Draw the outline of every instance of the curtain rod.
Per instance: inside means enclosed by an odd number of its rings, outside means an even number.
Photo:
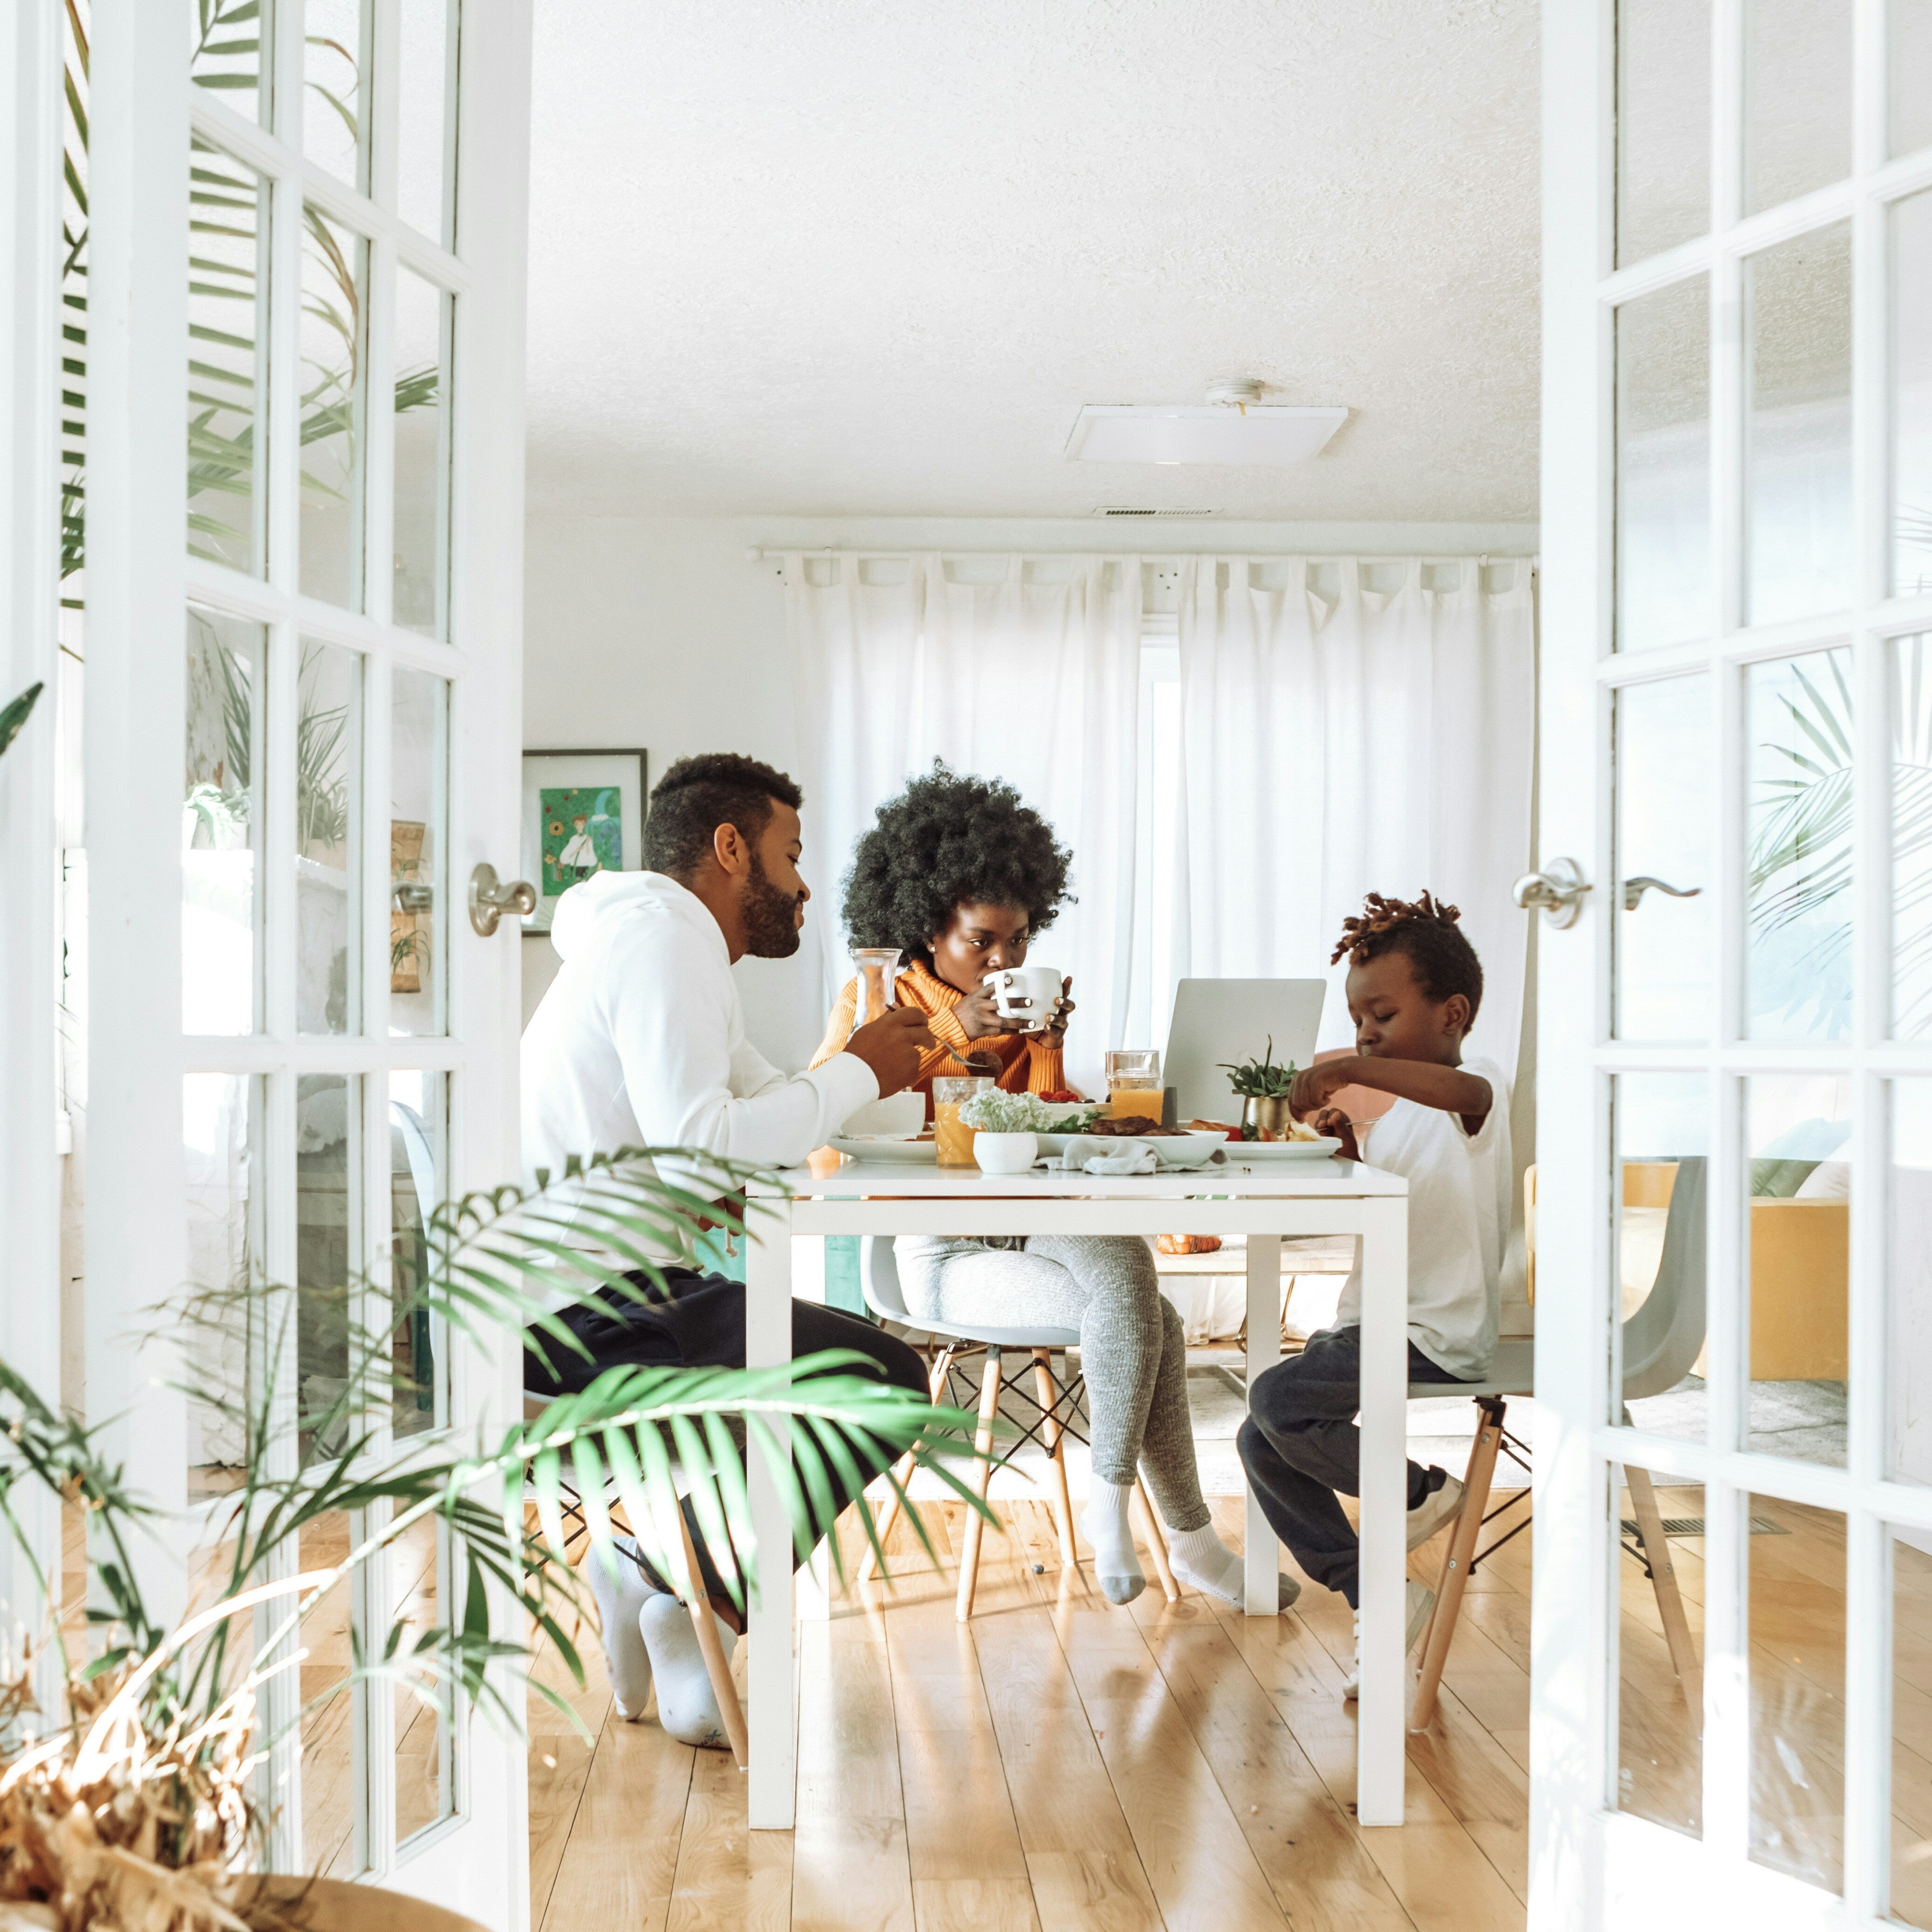
[[[1201,557],[1234,554],[1262,558],[1300,556],[1318,561],[1340,561],[1347,557],[1370,562],[1415,557],[1425,562],[1458,562],[1472,560],[1471,554],[1450,552],[1269,551],[1246,550],[1124,551],[1095,549],[1048,550],[1010,546],[980,549],[937,547],[805,546],[782,544],[748,545],[745,554],[746,562],[781,561],[793,554],[805,557],[857,556],[880,560],[907,560],[935,553],[943,557],[1019,556],[1031,559],[1094,556],[1106,561],[1177,563]],[[1540,571],[1540,553],[1484,553],[1473,557],[1480,567],[1503,562],[1526,562],[1533,571]]]

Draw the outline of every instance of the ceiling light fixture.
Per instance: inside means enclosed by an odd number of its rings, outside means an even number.
[[[1263,384],[1252,377],[1222,377],[1210,383],[1203,405],[1092,405],[1082,408],[1065,447],[1066,459],[1118,463],[1281,466],[1304,462],[1321,452],[1349,415],[1346,407],[1303,407],[1262,404]]]

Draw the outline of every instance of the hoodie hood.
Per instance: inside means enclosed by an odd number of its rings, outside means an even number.
[[[668,876],[652,872],[606,871],[568,889],[558,901],[549,935],[557,953],[564,960],[583,955],[618,921],[641,914],[667,914],[707,931],[722,951],[724,937],[710,911],[689,890]]]

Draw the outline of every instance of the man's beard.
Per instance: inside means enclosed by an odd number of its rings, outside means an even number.
[[[784,892],[772,885],[758,856],[754,851],[742,907],[744,916],[747,952],[751,956],[777,958],[790,956],[799,950],[802,939],[797,916],[802,896]]]

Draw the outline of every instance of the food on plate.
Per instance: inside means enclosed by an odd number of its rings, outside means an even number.
[[[1144,1118],[1129,1118],[1098,1119],[1082,1127],[1070,1130],[1090,1137],[1134,1138],[1188,1137],[1188,1130],[1145,1123]]]
[[[1035,1096],[1046,1104],[1064,1106],[1082,1103],[1082,1097],[1077,1091],[1070,1089],[1060,1089],[1044,1092]]]
[[[1157,1252],[1168,1255],[1189,1255],[1219,1252],[1222,1244],[1221,1238],[1208,1234],[1160,1234],[1156,1238]]]
[[[1190,1131],[1220,1132],[1232,1142],[1239,1142],[1244,1138],[1244,1129],[1240,1125],[1197,1118],[1190,1120],[1186,1125]]]
[[[1070,1133],[1084,1131],[1100,1105],[1090,1102],[1053,1102],[1033,1094],[1007,1094],[993,1089],[977,1093],[961,1108],[959,1118],[963,1125],[980,1132]]]

